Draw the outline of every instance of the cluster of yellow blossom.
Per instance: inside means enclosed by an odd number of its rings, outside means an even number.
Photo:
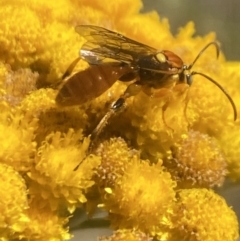
[[[139,152],[133,149],[130,149],[122,139],[118,138],[111,139],[100,144],[96,151],[96,155],[99,155],[102,159],[101,163],[98,167],[96,172],[95,181],[99,191],[102,203],[98,207],[104,207],[109,213],[109,218],[111,222],[111,226],[120,233],[124,230],[128,230],[124,235],[128,234],[130,238],[134,233],[131,229],[135,229],[160,240],[166,240],[170,241],[181,240],[223,240],[236,240],[238,236],[238,223],[237,218],[233,210],[227,206],[225,200],[210,189],[200,188],[204,186],[210,187],[214,184],[220,184],[218,179],[223,179],[222,175],[213,173],[211,178],[211,174],[218,165],[222,171],[222,156],[219,161],[216,156],[220,155],[216,149],[215,143],[210,138],[198,133],[190,133],[186,141],[188,146],[191,140],[196,146],[193,149],[197,151],[196,155],[187,159],[186,154],[181,155],[183,159],[181,165],[164,166],[160,159],[156,164],[150,164],[149,161],[141,160]],[[215,156],[210,156],[212,162],[215,162],[211,168],[209,163],[206,164],[202,161],[197,159],[197,155],[203,158],[205,153],[198,150],[201,146],[204,149],[212,148],[211,152],[215,152]],[[183,161],[188,160],[193,169],[184,173],[183,165],[189,165]],[[120,236],[115,234],[108,239],[118,240]],[[197,146],[193,137],[201,141]],[[198,160],[200,162],[194,167],[193,163]],[[209,170],[203,170],[206,168],[204,164],[209,166]],[[197,172],[202,178],[202,180],[196,176]],[[182,179],[178,180],[176,172]],[[209,146],[203,147],[205,145],[210,142]],[[210,162],[206,156],[206,162]],[[221,226],[226,224],[228,228]]]
[[[69,64],[78,57],[80,48],[86,40],[74,31],[75,26],[81,24],[98,25],[118,32],[155,48],[171,50],[182,58],[185,63],[192,63],[202,48],[215,39],[215,34],[211,33],[204,37],[194,37],[194,26],[191,22],[181,29],[177,36],[172,36],[167,19],[160,19],[156,12],[140,13],[142,5],[140,0],[111,1],[106,4],[101,0],[60,0],[56,3],[50,1],[2,0],[1,4],[0,35],[0,106],[1,110],[0,121],[1,142],[0,151],[0,208],[1,212],[0,225],[0,240],[66,240],[72,238],[68,227],[69,217],[77,207],[85,208],[90,215],[98,206],[108,212],[111,225],[115,232],[112,236],[99,239],[113,241],[118,240],[149,241],[155,239],[160,241],[195,240],[237,241],[238,233],[238,222],[235,214],[222,197],[212,191],[212,187],[222,185],[227,174],[233,180],[240,180],[239,143],[240,145],[240,120],[234,121],[231,107],[226,97],[214,84],[198,75],[194,76],[194,82],[190,88],[185,84],[179,84],[171,88],[163,88],[154,93],[155,98],[146,95],[146,91],[126,100],[126,109],[110,118],[107,125],[93,143],[89,136],[111,105],[126,90],[126,83],[119,81],[100,96],[80,106],[63,107],[55,101],[58,91],[58,85]],[[193,67],[198,71],[210,76],[226,88],[240,113],[239,76],[240,63],[231,63],[226,61],[221,53],[217,61],[214,47],[210,47],[201,56]],[[87,63],[81,60],[75,69],[81,71],[87,67]]]

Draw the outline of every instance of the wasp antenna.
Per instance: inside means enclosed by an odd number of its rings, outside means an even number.
[[[216,48],[216,54],[218,59],[219,56],[220,48],[218,44],[216,43],[218,42],[211,42],[207,44],[199,53],[195,59],[192,63],[192,64],[189,65],[187,69],[190,70],[199,58],[206,50],[206,49],[212,45],[214,45]]]
[[[175,74],[179,74],[181,70],[177,69],[173,71],[165,70],[159,70],[148,68],[141,67],[141,69],[146,70],[148,70],[152,72],[158,73],[169,74],[169,75],[172,74],[170,75]]]
[[[220,84],[210,77],[202,73],[198,72],[192,72],[191,75],[200,75],[204,77],[213,83],[223,92],[230,102],[232,106],[234,114],[234,121],[236,121],[237,117],[237,109],[235,104],[233,100],[229,94],[227,92]]]

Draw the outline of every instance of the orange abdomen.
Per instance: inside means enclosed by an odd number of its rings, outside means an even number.
[[[61,88],[56,98],[56,102],[60,105],[65,106],[77,105],[82,104],[95,98],[99,96],[111,87],[120,77],[129,72],[129,67],[125,66],[96,65],[93,65],[88,68],[82,71],[77,72],[68,78]]]

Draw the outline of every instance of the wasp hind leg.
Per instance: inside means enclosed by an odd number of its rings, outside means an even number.
[[[93,131],[91,135],[91,143],[90,147],[92,147],[96,141],[99,135],[107,124],[109,119],[118,112],[119,112],[125,108],[125,102],[127,98],[137,95],[141,90],[142,87],[136,81],[128,86],[123,95],[118,98],[111,106],[108,112],[106,113],[97,126]]]
[[[139,93],[140,92],[142,87],[136,81],[128,86],[123,95],[121,96],[114,102],[113,103],[108,111],[104,116],[96,127],[91,134],[91,141],[88,149],[85,156],[81,161],[74,169],[74,171],[76,171],[86,158],[92,151],[97,140],[100,134],[104,128],[107,124],[109,119],[118,112],[124,109],[126,105],[125,104],[126,99]]]
[[[91,141],[85,156],[81,161],[74,169],[74,171],[76,171],[86,158],[92,151],[94,149],[94,145],[95,145],[100,134],[103,130],[107,124],[110,118],[114,115],[115,115],[126,107],[125,103],[127,98],[137,95],[142,89],[140,82],[136,81],[128,86],[124,93],[114,102],[112,104],[108,111],[103,117],[99,123],[92,132],[91,135]]]
[[[61,79],[63,80],[67,77],[70,76],[77,64],[80,60],[82,58],[79,57],[77,58],[71,63],[67,69],[64,74],[63,74]]]
[[[162,107],[162,121],[164,125],[165,126],[170,130],[173,132],[174,132],[174,129],[168,125],[168,124],[165,118],[165,113],[170,103],[172,98],[171,95],[171,90],[167,89],[168,88],[154,89],[154,90],[150,87],[145,86],[143,89],[143,92],[147,95],[153,98],[158,98],[165,99],[164,103]]]
[[[74,69],[78,63],[81,59],[79,56],[78,58],[77,58],[71,63],[62,76],[57,82],[52,85],[52,87],[55,89],[56,88],[60,89],[61,87],[64,83],[66,78],[70,76],[72,73]]]

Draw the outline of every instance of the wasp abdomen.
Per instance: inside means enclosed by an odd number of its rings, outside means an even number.
[[[115,66],[107,65],[109,66],[99,65],[93,65],[88,68],[82,71],[76,73],[69,77],[61,88],[56,98],[56,102],[61,105],[64,106],[79,105],[91,100],[99,96],[111,87],[120,77],[129,72],[129,67],[121,66]]]

